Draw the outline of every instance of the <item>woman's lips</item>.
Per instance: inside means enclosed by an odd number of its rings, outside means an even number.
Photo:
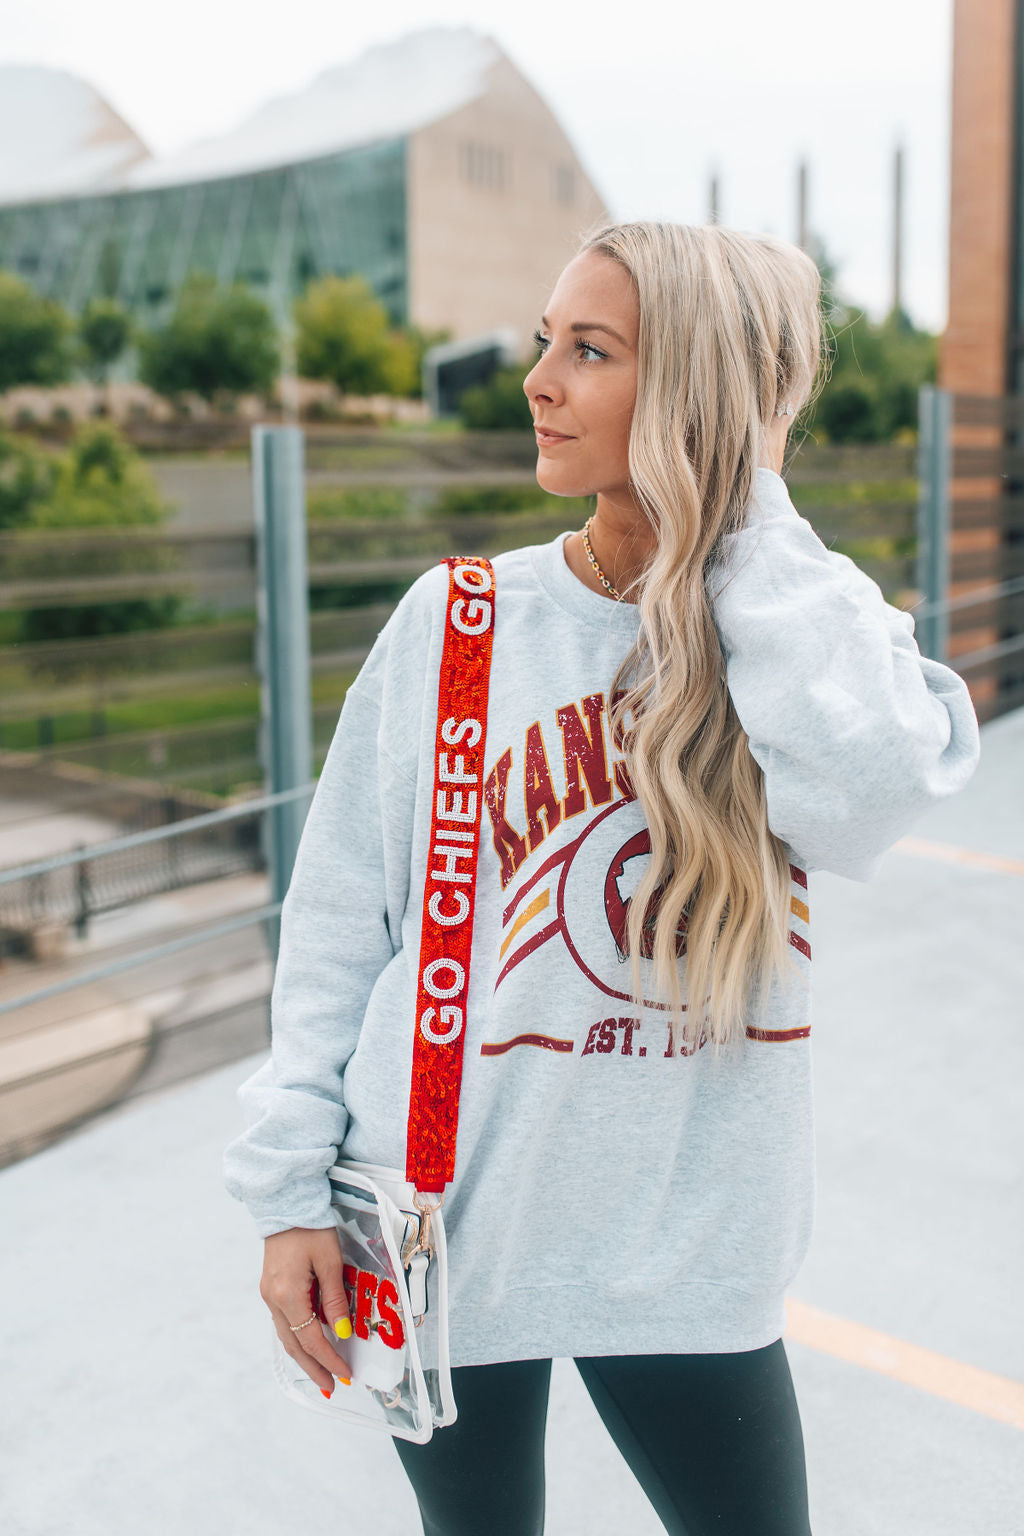
[[[539,445],[547,446],[566,441],[574,440],[571,436],[544,430],[539,428],[535,428],[535,433],[536,439]]]

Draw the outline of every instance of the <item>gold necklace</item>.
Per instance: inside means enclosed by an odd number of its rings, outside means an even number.
[[[622,601],[621,595],[611,583],[599,565],[593,553],[589,537],[589,529],[593,518],[593,514],[586,522],[582,530],[582,537],[586,555],[601,584],[615,601]]]

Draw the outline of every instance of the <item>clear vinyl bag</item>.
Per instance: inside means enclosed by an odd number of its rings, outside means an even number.
[[[323,1335],[351,1369],[351,1385],[338,1384],[329,1400],[285,1350],[274,1332],[274,1373],[279,1385],[293,1402],[335,1419],[358,1422],[419,1443],[428,1442],[434,1429],[455,1422],[456,1410],[451,1384],[447,1327],[447,1258],[441,1209],[433,1208],[428,1227],[414,1202],[415,1187],[394,1171],[369,1164],[343,1161],[330,1168],[331,1202],[344,1268],[344,1281],[354,1333],[348,1340],[338,1340],[315,1300]],[[429,1246],[418,1247],[422,1232]]]

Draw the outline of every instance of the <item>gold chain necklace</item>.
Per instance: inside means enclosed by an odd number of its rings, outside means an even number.
[[[611,583],[599,565],[593,553],[589,537],[589,529],[593,518],[593,514],[586,522],[582,530],[582,537],[585,551],[589,562],[597,576],[601,584],[612,598],[617,601],[622,601],[621,595]]]

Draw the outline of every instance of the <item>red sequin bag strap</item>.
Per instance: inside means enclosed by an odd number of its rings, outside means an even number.
[[[450,557],[445,627],[439,680],[430,843],[424,892],[407,1143],[406,1177],[419,1191],[441,1196],[453,1177],[468,993],[483,789],[488,687],[493,639],[495,586],[492,566],[485,559]]]

